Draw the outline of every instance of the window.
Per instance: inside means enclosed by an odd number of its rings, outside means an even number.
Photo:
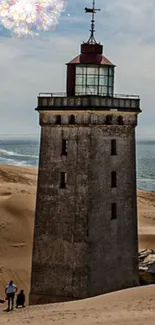
[[[75,116],[73,115],[71,115],[69,121],[70,124],[75,124]]]
[[[123,119],[124,118],[120,115],[119,117],[118,115],[118,123],[119,125],[123,125],[124,124]]]
[[[98,76],[94,75],[88,75],[87,78],[87,86],[95,86],[95,88],[98,84]]]
[[[100,86],[106,86],[107,88],[108,84],[108,77],[106,76],[100,76]]]
[[[62,139],[62,155],[67,155],[68,151],[68,140],[64,139]]]
[[[116,188],[117,186],[117,180],[116,175],[116,171],[112,171],[114,172],[111,172],[111,186],[112,188]]]
[[[113,220],[117,219],[117,207],[116,203],[112,203],[111,208],[111,220]]]
[[[61,172],[60,177],[60,188],[66,188],[67,180],[67,173],[65,172]]]
[[[56,118],[56,124],[61,124],[61,115],[57,115]]]
[[[116,139],[112,139],[114,140],[111,140],[111,155],[117,155],[116,141]]]
[[[77,65],[76,68],[75,92],[75,95],[93,95],[108,96],[112,96],[113,94],[114,82],[114,69],[113,67],[97,65],[89,64],[90,65],[85,64],[87,65]]]
[[[97,75],[98,77],[98,66],[91,66],[93,67],[90,66],[88,67],[87,68],[87,75],[95,75],[93,76]]]
[[[111,125],[112,124],[112,120],[113,116],[111,115],[107,115],[106,118],[106,123],[107,125]]]

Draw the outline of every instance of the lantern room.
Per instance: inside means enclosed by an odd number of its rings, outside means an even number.
[[[71,61],[67,65],[67,96],[85,96],[92,95],[109,97],[113,96],[114,92],[114,71],[115,67],[103,54],[103,46],[99,43],[97,43],[94,36],[95,30],[95,13],[100,9],[95,9],[95,2],[93,1],[93,9],[85,8],[85,12],[92,13],[91,28],[90,30],[91,34],[88,42],[81,44],[81,53]]]

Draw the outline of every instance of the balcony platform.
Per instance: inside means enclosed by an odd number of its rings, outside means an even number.
[[[140,104],[140,97],[133,95],[118,95],[116,94],[111,97],[100,96],[96,95],[80,95],[72,97],[68,97],[63,93],[39,93],[38,100],[38,105],[36,109],[38,111],[43,111],[48,110],[46,111],[68,110],[66,111],[75,110],[94,110],[99,111],[106,110],[104,111],[113,110],[130,112],[134,112],[141,113]]]

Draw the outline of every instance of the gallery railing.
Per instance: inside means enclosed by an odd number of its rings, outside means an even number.
[[[80,109],[101,110],[121,110],[136,111],[140,111],[140,100],[139,96],[133,95],[122,95],[116,94],[112,96],[106,97],[108,96],[88,95],[78,95],[71,97],[67,97],[65,93],[39,93],[37,110],[71,110],[76,109],[76,110]]]

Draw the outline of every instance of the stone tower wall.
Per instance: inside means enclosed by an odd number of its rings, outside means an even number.
[[[31,304],[75,299],[88,297],[136,285],[138,284],[137,245],[137,223],[135,153],[135,128],[137,121],[135,114],[122,115],[124,125],[119,125],[117,112],[107,118],[107,113],[98,114],[74,112],[75,118],[75,125],[69,125],[69,114],[61,113],[61,125],[56,125],[56,115],[49,112],[40,114],[41,134],[41,146],[36,209],[34,241],[30,300]],[[62,139],[69,139],[68,156],[61,156]],[[67,172],[67,189],[60,189],[60,172]],[[117,203],[117,220],[111,220],[111,203]],[[111,171],[116,171],[117,179],[117,188],[111,188]],[[117,155],[111,155],[111,139],[116,139],[117,149]]]

